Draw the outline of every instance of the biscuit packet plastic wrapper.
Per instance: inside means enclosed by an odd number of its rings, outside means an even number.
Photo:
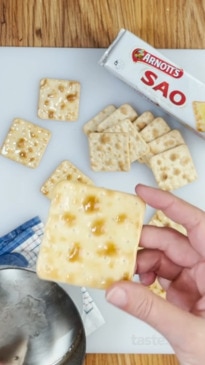
[[[183,124],[191,129],[205,139],[205,84],[188,74],[185,70],[168,59],[164,55],[144,41],[125,29],[121,29],[116,38],[103,55],[99,61],[100,65],[105,67],[107,70],[145,96],[151,101],[179,120]]]

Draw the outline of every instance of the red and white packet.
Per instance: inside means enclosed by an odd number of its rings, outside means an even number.
[[[182,68],[178,66],[168,59],[157,50],[129,31],[122,28],[116,38],[103,55],[99,61],[99,64],[139,92],[145,96],[151,101],[159,106],[202,137],[205,138],[205,84],[195,78],[189,74]]]

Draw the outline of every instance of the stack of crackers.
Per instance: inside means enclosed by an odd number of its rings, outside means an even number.
[[[147,111],[140,115],[128,104],[124,104],[117,108],[113,105],[109,105],[101,111],[90,120],[84,124],[83,130],[88,138],[90,161],[91,168],[95,171],[129,171],[133,162],[137,161],[141,163],[145,163],[152,171],[158,185],[161,189],[170,191],[178,188],[196,180],[197,174],[189,149],[182,136],[179,130],[171,129],[167,122],[162,117],[154,117],[152,113]]]
[[[148,146],[135,127],[133,123],[137,116],[137,112],[128,104],[123,104],[117,109],[112,105],[108,106],[83,126],[84,132],[88,137],[91,167],[94,171],[129,171],[130,169],[131,163],[135,161],[148,152]]]

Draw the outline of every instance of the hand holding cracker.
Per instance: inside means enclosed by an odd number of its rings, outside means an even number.
[[[107,292],[107,300],[114,305],[145,322],[163,335],[170,343],[176,354],[180,364],[203,364],[205,356],[205,349],[204,345],[205,333],[204,317],[205,313],[205,264],[204,260],[205,254],[204,244],[205,228],[205,212],[191,205],[169,193],[161,190],[139,185],[136,189],[137,194],[148,204],[167,215],[172,220],[185,227],[187,236],[167,227],[144,226],[139,245],[144,248],[138,252],[137,265],[137,271],[144,285],[138,283],[122,281],[111,286]],[[166,291],[166,300],[154,294],[147,288],[155,280],[156,276],[160,278],[160,283]]]

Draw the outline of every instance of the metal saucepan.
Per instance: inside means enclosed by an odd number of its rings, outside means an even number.
[[[80,315],[74,303],[67,293],[56,283],[41,280],[37,277],[36,273],[28,269],[12,267],[2,267],[0,270],[0,360],[9,362],[17,365],[21,363],[21,355],[25,358],[23,364],[28,365],[83,365],[86,349],[86,344],[84,328]]]

